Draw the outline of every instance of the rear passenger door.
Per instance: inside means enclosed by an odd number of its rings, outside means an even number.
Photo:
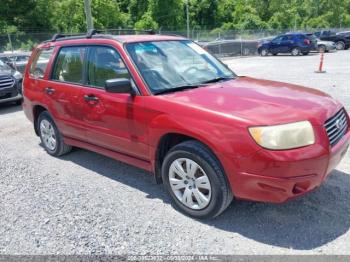
[[[82,96],[84,100],[84,122],[87,127],[86,135],[89,143],[111,150],[136,157],[142,159],[148,159],[148,146],[143,139],[147,131],[142,119],[139,118],[143,111],[143,101],[141,96],[132,96],[127,93],[109,93],[104,90],[106,80],[112,79],[123,78],[132,79],[124,63],[116,49],[108,46],[90,46],[87,58],[87,73],[86,86],[82,91]]]
[[[64,136],[80,140],[84,140],[85,136],[85,129],[83,121],[83,100],[81,96],[81,91],[84,81],[84,75],[83,73],[85,64],[84,61],[87,51],[87,47],[83,46],[68,46],[60,48],[56,57],[49,80],[44,88],[45,95],[49,106],[49,110],[53,116],[59,129],[63,134]]]

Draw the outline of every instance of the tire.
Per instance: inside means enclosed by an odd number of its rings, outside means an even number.
[[[23,100],[21,98],[20,100],[18,100],[14,103],[19,106],[22,105]]]
[[[39,133],[40,138],[43,145],[48,154],[52,155],[57,157],[66,154],[71,151],[72,147],[64,143],[63,137],[59,131],[55,123],[50,115],[46,110],[39,115],[37,123],[37,129]],[[54,139],[55,143],[54,144],[52,139]]]
[[[327,50],[326,46],[322,45],[321,45],[319,46],[318,47],[318,52],[320,53],[324,52],[322,53],[327,52]]]
[[[294,56],[299,56],[301,52],[300,48],[296,47],[294,47],[291,51],[291,55]]]
[[[272,53],[273,56],[277,56],[279,54],[277,53]]]
[[[172,148],[167,154],[162,165],[162,177],[164,182],[164,186],[171,196],[173,202],[178,209],[191,217],[203,219],[216,217],[228,207],[232,200],[233,196],[223,169],[220,163],[213,153],[204,145],[197,141],[191,140],[179,144]],[[187,166],[191,166],[195,171],[193,176]],[[199,198],[198,190],[202,194]],[[179,169],[177,164],[181,164]]]
[[[262,50],[261,48],[260,55],[263,56],[268,56],[269,52],[267,48],[263,48]]]
[[[345,46],[344,50],[348,50],[350,47],[350,46]]]
[[[336,49],[339,50],[344,50],[345,48],[345,43],[343,41],[340,41],[336,42]]]
[[[303,52],[303,53],[301,54],[305,56],[309,54],[309,52]]]

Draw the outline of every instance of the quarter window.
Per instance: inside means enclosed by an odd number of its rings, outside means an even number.
[[[52,48],[48,49],[40,49],[34,58],[32,63],[30,67],[30,76],[34,78],[38,78],[40,79],[44,77],[44,74],[49,61],[54,49]]]
[[[94,46],[89,48],[88,63],[88,71],[87,78],[88,85],[97,87],[104,88],[106,80],[120,78],[125,78],[130,79],[129,73],[126,67],[119,54],[113,49],[108,47],[100,46]]]
[[[56,61],[53,74],[52,79],[64,82],[76,83],[83,84],[83,77],[84,59],[87,48],[85,47],[63,47],[59,52]]]

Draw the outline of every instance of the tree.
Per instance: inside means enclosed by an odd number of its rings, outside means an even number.
[[[159,27],[157,22],[153,20],[152,15],[150,11],[148,11],[142,16],[140,20],[135,23],[135,29],[143,30],[144,29],[150,29],[157,30],[158,28]]]

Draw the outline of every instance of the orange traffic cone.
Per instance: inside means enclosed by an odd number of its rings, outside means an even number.
[[[315,70],[315,73],[326,73],[325,69],[324,71],[323,68],[324,57],[324,53],[322,50],[320,53],[320,61],[319,68],[316,72]]]

